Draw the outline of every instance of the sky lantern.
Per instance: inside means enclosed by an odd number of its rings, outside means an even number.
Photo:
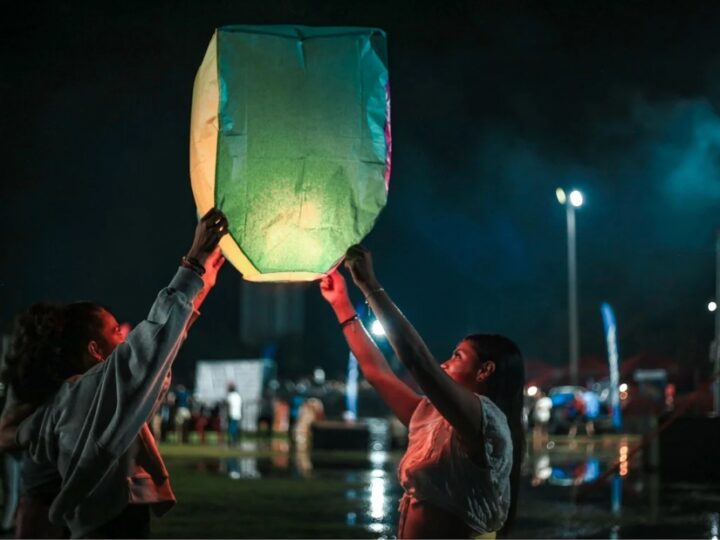
[[[192,188],[199,215],[217,205],[229,218],[230,232],[220,243],[225,257],[250,281],[307,281],[319,278],[339,263],[350,245],[360,242],[371,230],[387,199],[390,174],[390,104],[385,32],[375,28],[278,26],[229,26],[216,29],[194,82],[191,124],[190,164]]]

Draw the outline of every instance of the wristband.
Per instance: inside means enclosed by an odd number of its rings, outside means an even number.
[[[357,314],[354,314],[354,315],[345,320],[340,323],[340,327],[343,329],[350,324],[356,320],[360,320]]]
[[[183,256],[181,259],[181,266],[188,268],[193,271],[201,277],[203,276],[206,270],[202,264],[195,258],[191,257]]]

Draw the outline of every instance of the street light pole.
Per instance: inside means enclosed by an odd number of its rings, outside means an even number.
[[[713,346],[711,350],[713,354],[713,375],[715,378],[713,385],[713,411],[716,416],[720,416],[720,307],[716,307],[720,302],[720,229],[716,234],[716,289],[715,300],[716,304],[715,313],[715,333]]]
[[[576,238],[575,209],[583,205],[583,194],[577,190],[573,190],[567,196],[563,188],[557,188],[556,195],[559,203],[566,207],[567,230],[568,274],[568,310],[569,332],[569,364],[570,381],[572,385],[577,385],[579,377],[579,334],[578,311],[577,276],[576,251]]]
[[[567,250],[568,252],[568,288],[569,310],[569,344],[570,366],[570,381],[572,385],[578,385],[579,357],[579,344],[577,284],[576,243],[575,210],[575,206],[568,201],[566,205],[567,228],[568,242]]]

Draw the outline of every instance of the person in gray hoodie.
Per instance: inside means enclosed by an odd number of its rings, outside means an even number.
[[[53,524],[68,528],[72,537],[111,538],[140,538],[149,536],[150,510],[161,516],[175,504],[168,473],[147,423],[155,413],[170,385],[171,367],[191,323],[198,314],[197,308],[214,284],[217,273],[224,261],[217,247],[220,239],[227,231],[227,219],[218,209],[212,209],[199,221],[191,248],[169,285],[161,290],[146,319],[126,336],[114,316],[102,307],[92,304],[93,324],[80,325],[70,317],[65,317],[55,333],[61,339],[45,348],[57,357],[51,364],[57,368],[53,377],[43,376],[44,385],[38,385],[29,372],[19,369],[13,382],[14,391],[20,396],[28,396],[39,405],[17,428],[16,441],[19,446],[26,449],[37,471],[56,471],[59,484],[49,506],[48,517]]]

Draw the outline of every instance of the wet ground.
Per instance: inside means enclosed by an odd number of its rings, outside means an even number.
[[[237,447],[164,444],[161,449],[166,458],[179,503],[166,517],[153,522],[153,536],[176,538],[393,538],[398,518],[397,503],[402,493],[396,479],[396,467],[402,452],[378,450],[367,452],[329,451],[307,452],[291,448],[286,439],[247,440]],[[619,436],[571,438],[559,437],[541,441],[529,441],[523,476],[519,513],[513,537],[524,538],[699,538],[718,539],[720,524],[720,485],[667,482],[644,470],[642,453],[627,459],[639,439]],[[619,461],[618,471],[599,483],[607,470]]]
[[[720,487],[716,484],[664,482],[657,473],[649,472],[643,461],[649,459],[640,452],[628,459],[640,441],[637,437],[607,436],[585,437],[575,440],[564,437],[533,443],[531,439],[523,480],[520,511],[515,536],[530,538],[718,538],[720,521]],[[617,464],[614,474],[605,474],[611,467]]]
[[[534,442],[530,439],[524,469],[518,519],[513,536],[520,538],[705,538],[717,540],[720,524],[720,489],[718,485],[663,482],[657,475],[644,471],[642,453],[626,459],[640,440],[630,436],[605,436],[572,438],[560,437]],[[286,440],[271,443],[254,441],[245,443],[237,450],[241,455],[218,458],[199,458],[193,463],[207,474],[227,477],[228,482],[248,484],[280,478],[293,479],[305,486],[327,482],[340,487],[326,497],[319,491],[305,501],[307,516],[319,515],[331,505],[338,506],[333,515],[324,514],[323,521],[336,523],[335,535],[343,537],[393,538],[398,517],[397,502],[402,494],[394,473],[401,453],[380,451],[364,453],[340,452],[303,452],[292,450]],[[287,537],[305,537],[288,522]],[[598,482],[615,463],[620,463],[616,473]],[[344,501],[337,501],[339,493]]]

